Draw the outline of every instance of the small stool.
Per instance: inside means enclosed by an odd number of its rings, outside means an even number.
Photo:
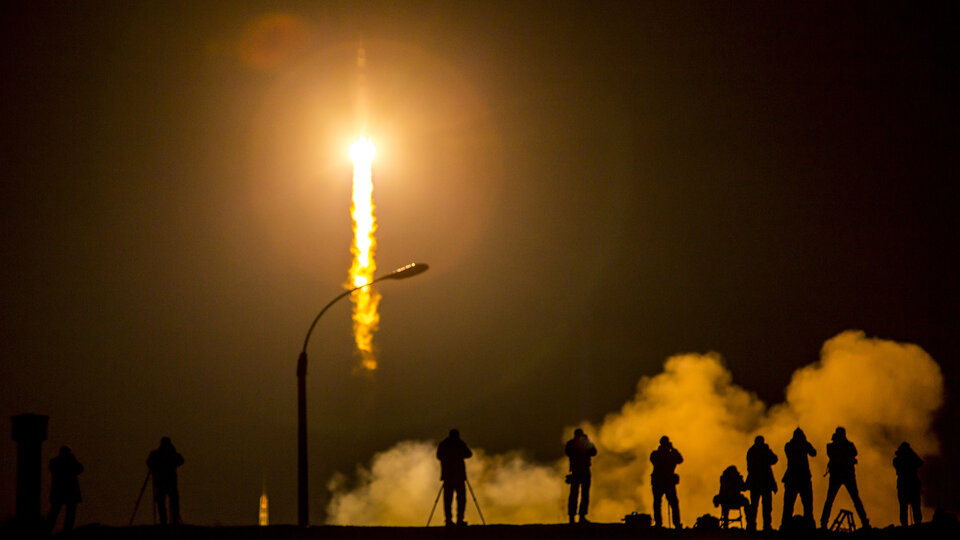
[[[830,528],[831,531],[839,531],[850,532],[855,531],[857,527],[855,525],[852,512],[848,510],[840,510],[838,514]]]
[[[722,528],[727,529],[731,523],[738,523],[740,529],[744,529],[742,507],[738,506],[729,508],[725,513],[721,512],[720,524]],[[737,511],[736,517],[730,517],[733,511]]]

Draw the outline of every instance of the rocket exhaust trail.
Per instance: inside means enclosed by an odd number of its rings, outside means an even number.
[[[376,230],[372,192],[372,162],[375,151],[373,143],[361,136],[351,147],[350,154],[354,164],[353,187],[351,214],[353,221],[354,238],[351,248],[353,259],[350,270],[348,288],[354,288],[373,281],[376,268],[374,257],[376,242],[374,234]],[[377,362],[372,343],[373,335],[377,328],[379,321],[378,307],[380,295],[369,286],[353,292],[351,298],[354,306],[353,313],[353,328],[356,347],[360,357],[362,367],[371,371],[376,369]]]
[[[374,212],[372,174],[372,162],[375,152],[374,144],[363,135],[350,147],[350,156],[354,164],[351,212],[354,234],[351,250],[353,256],[346,288],[354,288],[373,281],[376,268],[374,257],[376,245],[375,235],[376,227]],[[371,371],[376,370],[377,362],[372,343],[374,333],[377,329],[379,321],[378,307],[380,296],[371,286],[352,292],[354,337],[362,368]],[[366,52],[361,42],[357,50],[357,88],[356,119],[362,133],[366,132],[368,111],[365,80]]]

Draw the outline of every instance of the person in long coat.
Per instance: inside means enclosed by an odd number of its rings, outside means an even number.
[[[897,474],[897,491],[900,510],[900,522],[905,528],[908,524],[908,510],[912,507],[913,524],[917,525],[922,522],[922,514],[920,504],[922,484],[918,472],[924,461],[913,451],[908,442],[903,442],[894,454],[893,465]]]

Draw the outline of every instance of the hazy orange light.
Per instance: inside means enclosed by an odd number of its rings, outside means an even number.
[[[354,237],[351,249],[353,259],[349,273],[348,288],[354,288],[373,281],[376,265],[374,260],[376,223],[374,216],[372,173],[372,161],[375,154],[375,147],[369,139],[361,137],[350,147],[350,156],[354,164],[353,189],[351,212],[353,223]],[[372,343],[373,335],[379,323],[378,307],[380,295],[369,286],[352,293],[351,298],[354,304],[353,317],[353,327],[356,346],[361,358],[361,363],[364,368],[370,370],[376,369],[377,363]]]
[[[261,495],[259,499],[259,515],[258,520],[259,526],[269,526],[268,507],[268,499],[265,490]]]
[[[350,152],[351,160],[356,164],[361,163],[365,164],[368,169],[372,163],[375,152],[375,148],[372,142],[364,137],[361,137],[351,145]]]

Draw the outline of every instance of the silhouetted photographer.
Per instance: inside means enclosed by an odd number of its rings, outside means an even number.
[[[71,530],[75,522],[77,504],[81,502],[81,494],[78,479],[78,475],[82,473],[84,469],[67,446],[62,446],[57,457],[50,460],[49,467],[52,479],[50,497],[51,508],[48,517],[49,529],[53,529],[58,518],[61,507],[65,507],[65,515],[63,528],[64,532]]]
[[[814,528],[812,483],[808,457],[817,455],[815,448],[808,442],[803,431],[799,427],[794,430],[792,439],[785,444],[784,450],[787,461],[787,468],[782,479],[785,489],[783,512],[781,524],[781,530],[792,522],[793,511],[798,495],[802,505],[804,522],[808,524],[804,527]]]
[[[895,454],[893,465],[897,474],[897,490],[900,513],[900,522],[903,527],[908,526],[908,510],[912,507],[913,524],[918,526],[922,521],[922,514],[920,505],[922,484],[918,472],[923,463],[922,459],[916,454],[907,442],[902,442]]]
[[[445,518],[445,523],[448,527],[453,525],[452,516],[452,502],[454,494],[456,494],[457,504],[457,525],[465,525],[464,516],[466,505],[466,482],[465,459],[472,457],[472,452],[461,438],[458,429],[451,429],[448,437],[439,444],[436,455],[441,464],[441,473]]]
[[[177,481],[177,468],[184,463],[184,459],[176,450],[169,437],[163,437],[158,448],[152,451],[148,457],[147,464],[153,477],[154,501],[158,511],[161,525],[167,525],[167,511],[166,502],[169,498],[170,518],[172,524],[180,524],[180,518],[179,495]]]
[[[748,474],[746,484],[751,493],[749,510],[747,514],[748,530],[755,531],[757,527],[757,514],[762,503],[763,521],[763,530],[770,530],[772,526],[772,494],[776,492],[778,488],[771,467],[778,462],[778,458],[765,442],[763,436],[756,436],[754,445],[748,450],[746,458]]]
[[[566,478],[567,483],[570,484],[570,492],[568,502],[569,523],[574,523],[575,515],[579,515],[579,523],[588,523],[586,516],[588,512],[589,502],[589,494],[591,482],[591,458],[597,455],[597,450],[595,446],[589,439],[582,429],[577,428],[574,432],[574,437],[565,444],[565,453],[569,460],[569,469],[570,473]],[[579,493],[579,513],[578,510],[578,491]]]
[[[858,490],[855,473],[857,450],[854,444],[847,439],[845,429],[841,427],[837,427],[832,437],[832,442],[827,444],[829,484],[827,495],[820,522],[822,528],[827,528],[833,502],[841,486],[845,486],[854,504],[857,513],[861,521],[862,529],[870,527]]]
[[[653,507],[655,526],[662,527],[661,501],[665,495],[672,514],[673,525],[678,529],[682,528],[677,495],[676,486],[679,482],[679,477],[675,472],[676,466],[684,461],[681,454],[675,449],[667,436],[663,436],[660,440],[660,446],[650,454],[650,460],[653,465],[653,470],[651,476],[651,484],[654,498]]]
[[[713,499],[713,503],[715,507],[719,506],[721,509],[721,516],[720,523],[722,528],[729,528],[729,512],[733,509],[741,509],[751,504],[743,494],[747,487],[745,482],[741,474],[735,465],[730,465],[723,472],[720,478],[720,485],[719,492]]]

